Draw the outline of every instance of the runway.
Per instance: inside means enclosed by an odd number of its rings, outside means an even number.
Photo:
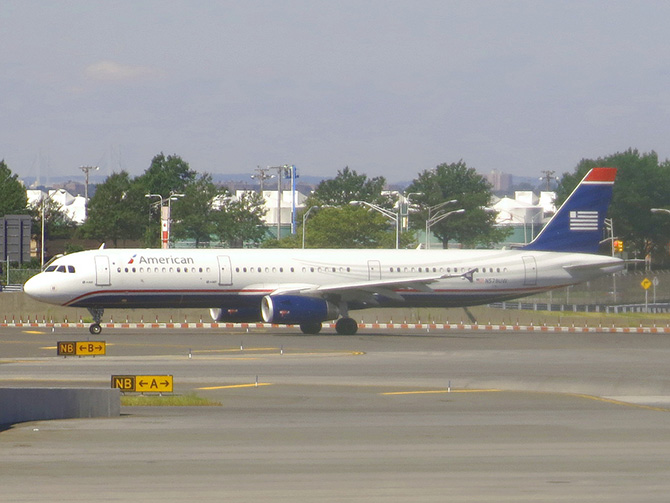
[[[0,386],[109,386],[113,374],[173,374],[176,394],[193,393],[222,402],[220,407],[123,407],[121,418],[55,421],[19,424],[0,433],[0,482],[4,501],[183,501],[192,497],[202,501],[472,501],[666,501],[670,490],[670,380],[670,342],[664,334],[603,334],[364,330],[356,336],[307,336],[285,330],[106,330],[98,337],[108,342],[106,357],[55,357],[58,340],[85,340],[91,336],[85,330],[5,329],[0,329]]]

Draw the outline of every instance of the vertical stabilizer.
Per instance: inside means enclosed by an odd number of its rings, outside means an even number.
[[[611,198],[617,168],[597,167],[590,170],[555,214],[534,240],[522,248],[528,250],[589,253],[597,253],[603,234],[604,221]]]

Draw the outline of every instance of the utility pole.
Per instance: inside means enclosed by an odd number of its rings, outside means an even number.
[[[549,170],[546,170],[541,172],[545,175],[544,176],[539,178],[541,180],[546,180],[546,188],[547,192],[551,191],[550,184],[551,184],[551,180],[555,180],[558,181],[558,178],[554,176],[555,172],[556,171]]]
[[[259,166],[253,170],[257,172],[257,174],[251,176],[251,178],[259,180],[260,186],[260,192],[263,196],[264,186],[264,180],[268,179],[273,177],[275,175],[267,174],[267,171],[273,168],[269,168],[271,167],[262,168]]]
[[[85,219],[87,218],[88,196],[89,174],[90,171],[93,170],[97,171],[100,168],[97,166],[81,166],[80,168],[85,174]]]

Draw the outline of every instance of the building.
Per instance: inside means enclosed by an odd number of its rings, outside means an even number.
[[[554,203],[555,197],[555,192],[541,192],[539,197],[531,191],[516,191],[514,198],[504,197],[495,202],[492,207],[497,211],[496,225],[513,228],[513,232],[506,242],[512,244],[525,244],[531,241],[539,232],[556,210]]]
[[[505,191],[509,189],[513,184],[513,176],[509,174],[500,172],[496,170],[492,170],[491,173],[487,174],[486,177],[487,181],[491,184],[493,191]]]
[[[66,189],[51,189],[47,193],[41,190],[33,189],[26,190],[29,206],[39,209],[42,201],[46,202],[50,200],[54,202],[65,215],[78,225],[83,224],[86,218],[86,201],[84,196],[73,196]]]

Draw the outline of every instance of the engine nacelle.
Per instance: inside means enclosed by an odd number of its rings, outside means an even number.
[[[215,322],[243,323],[253,322],[257,322],[261,320],[261,313],[258,306],[240,306],[238,307],[210,308],[210,315]]]
[[[261,311],[263,320],[267,323],[282,324],[301,324],[311,322],[321,322],[336,319],[339,315],[339,311],[336,305],[321,298],[295,295],[280,295],[276,296],[264,296],[261,302]]]

